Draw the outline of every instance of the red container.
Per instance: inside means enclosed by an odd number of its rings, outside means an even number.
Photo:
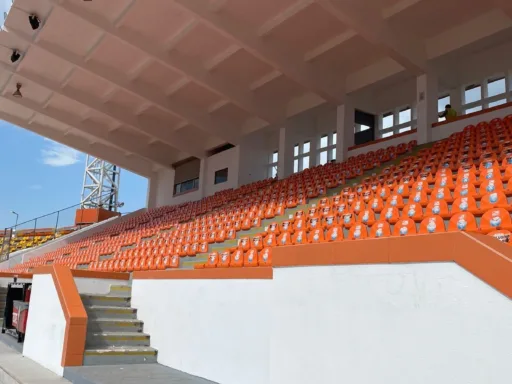
[[[19,332],[23,334],[25,333],[28,316],[28,311],[29,305],[27,302],[19,301],[14,301],[13,303],[12,322],[12,326]]]

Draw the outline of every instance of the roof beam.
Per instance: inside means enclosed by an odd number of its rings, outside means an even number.
[[[147,136],[148,142],[162,132],[168,131],[168,127],[165,127],[161,124],[157,124],[150,119],[142,116],[134,116],[124,109],[98,102],[93,98],[77,90],[73,90],[65,87],[61,87],[59,84],[35,74],[22,70],[14,71],[5,64],[0,62],[0,69],[8,72],[15,73],[17,77],[27,80],[49,90],[54,94],[58,94],[75,101],[81,104],[89,109],[94,110],[116,121],[121,125],[126,125],[139,132]],[[166,134],[166,136],[171,136],[171,134]],[[169,147],[169,152],[173,150]]]
[[[370,6],[365,2],[360,0],[316,0],[323,8],[347,26],[355,31],[368,41],[382,48],[386,53],[390,57],[406,69],[417,75],[421,74],[426,72],[427,60],[425,45],[423,42],[413,38],[407,33],[396,34],[386,23],[379,12]]]
[[[29,122],[16,116],[4,112],[0,112],[0,118],[10,123],[67,146],[79,151],[105,160],[144,177],[149,177],[153,171],[151,163],[141,158],[131,158],[121,151],[115,148],[108,147],[108,150],[102,150],[99,145],[87,142],[86,140],[71,133],[62,133],[56,130],[35,122]]]
[[[299,0],[283,11],[279,13],[270,19],[261,26],[258,31],[258,35],[261,37],[269,35],[272,31],[289,19],[315,2],[315,0]]]
[[[90,13],[82,7],[75,6],[68,2],[59,3],[54,0],[52,0],[53,3],[67,12],[86,21],[90,24],[102,30],[107,34],[143,52],[159,63],[173,71],[178,72],[210,90],[229,100],[236,105],[250,113],[263,119],[270,123],[279,122],[283,120],[285,116],[281,116],[274,106],[265,100],[259,99],[254,95],[241,88],[235,83],[226,81],[215,76],[208,70],[195,60],[191,60],[176,52],[166,52],[160,47],[150,40],[146,39],[139,34],[122,27],[117,27],[108,21],[95,14]]]
[[[509,0],[493,0],[494,5],[498,8],[502,10],[505,14],[511,18],[512,18],[512,2]]]
[[[54,44],[43,41],[35,42],[23,32],[10,28],[7,32],[13,34],[22,40],[45,51],[50,54],[100,78],[126,91],[155,105],[165,111],[188,121],[191,125],[195,125],[208,133],[224,139],[236,144],[238,140],[236,133],[238,131],[238,127],[225,126],[227,124],[218,122],[205,112],[189,105],[185,105],[176,101],[172,101],[166,98],[166,96],[158,92],[153,88],[143,86],[135,84],[125,77],[119,74],[119,72],[91,61],[86,62],[80,57]],[[178,149],[185,150],[187,143],[182,142],[179,137],[173,136],[171,142],[164,138],[163,133],[161,140]],[[197,157],[204,157],[204,155],[199,155],[189,152]]]
[[[83,121],[75,116],[65,112],[52,108],[43,108],[36,103],[26,98],[16,98],[12,96],[1,96],[13,103],[28,109],[36,113],[58,121],[68,126],[73,127],[109,145],[112,145],[119,149],[128,151],[145,158],[150,161],[165,167],[169,168],[176,158],[165,154],[154,153],[148,145],[139,143],[131,138],[127,137],[118,130],[110,132],[103,127],[95,123],[87,121]]]
[[[245,25],[221,12],[211,12],[208,8],[208,0],[174,0],[174,2],[190,12],[217,31],[237,43],[257,57],[307,89],[316,93],[326,100],[338,104],[344,100],[344,80],[333,73],[326,73],[326,71],[316,71],[309,63],[305,63],[301,56],[289,51],[285,46],[275,44],[269,39],[263,39],[257,35],[257,31],[250,30]]]

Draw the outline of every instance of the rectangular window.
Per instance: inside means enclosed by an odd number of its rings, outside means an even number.
[[[320,148],[324,148],[328,146],[328,135],[325,135],[321,137],[320,142]]]
[[[448,95],[438,99],[438,112],[443,112],[445,109],[446,105],[450,104],[450,95]]]
[[[324,151],[320,152],[320,165],[324,165],[327,164],[328,160],[328,153],[327,151]]]
[[[333,148],[331,151],[331,160],[336,160],[336,148]]]
[[[493,101],[495,102],[490,102],[488,105],[489,108],[495,107],[506,103],[506,99],[500,99],[502,100]]]
[[[302,170],[308,169],[309,167],[309,156],[305,156],[304,158],[303,156],[302,166]]]
[[[387,132],[387,133],[382,134],[382,138],[386,138],[391,136],[395,133],[391,132]]]
[[[399,133],[401,133],[406,132],[411,130],[411,127],[409,126],[407,127],[406,127],[399,129]]]
[[[394,124],[394,116],[392,112],[388,113],[383,115],[382,124],[382,129],[386,129],[392,127]]]
[[[299,163],[298,159],[295,159],[294,162],[294,173],[297,173],[299,170],[299,166],[298,168]]]
[[[491,97],[506,93],[506,82],[504,77],[500,78],[494,79],[489,79],[487,82],[487,97]]]
[[[278,151],[274,151],[272,155],[271,162],[272,163],[277,163],[278,161]]]
[[[445,109],[446,105],[450,104],[450,96],[448,95],[449,96],[445,96],[438,99],[438,112],[440,113],[445,111]],[[439,117],[438,120],[440,122],[444,121],[447,119],[444,117]]]
[[[297,143],[294,147],[294,157],[298,156],[299,154],[299,146]]]
[[[407,123],[411,121],[411,107],[410,109],[409,107],[404,109],[399,112],[399,124],[402,124]]]
[[[301,153],[306,154],[310,152],[310,142],[308,141],[303,144],[303,152]]]
[[[469,114],[475,112],[481,111],[482,110],[482,106],[477,106],[472,108],[466,109],[465,114]]]
[[[470,85],[465,88],[464,97],[464,103],[467,104],[478,101],[482,99],[482,87],[479,85]]]
[[[214,184],[218,184],[226,182],[228,179],[228,168],[224,168],[215,172],[214,183]]]
[[[277,177],[277,166],[273,166],[271,169],[271,178],[273,178]]]
[[[333,138],[332,142],[333,140],[332,144],[335,145],[337,144],[337,134],[335,131],[333,134]]]

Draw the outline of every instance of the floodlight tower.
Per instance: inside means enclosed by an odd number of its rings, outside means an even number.
[[[121,169],[117,166],[95,157],[87,155],[85,169],[83,186],[81,200],[81,208],[102,208],[107,210],[116,212],[119,206],[118,197],[120,181],[120,173]]]

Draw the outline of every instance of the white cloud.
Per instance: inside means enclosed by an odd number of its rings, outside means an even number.
[[[41,190],[42,188],[42,186],[38,184],[33,184],[35,185],[31,185],[29,188],[29,189],[34,190]]]
[[[54,167],[60,167],[72,165],[80,162],[80,152],[76,151],[76,150],[48,139],[44,139],[47,143],[46,147],[41,150],[42,162],[47,165]]]

